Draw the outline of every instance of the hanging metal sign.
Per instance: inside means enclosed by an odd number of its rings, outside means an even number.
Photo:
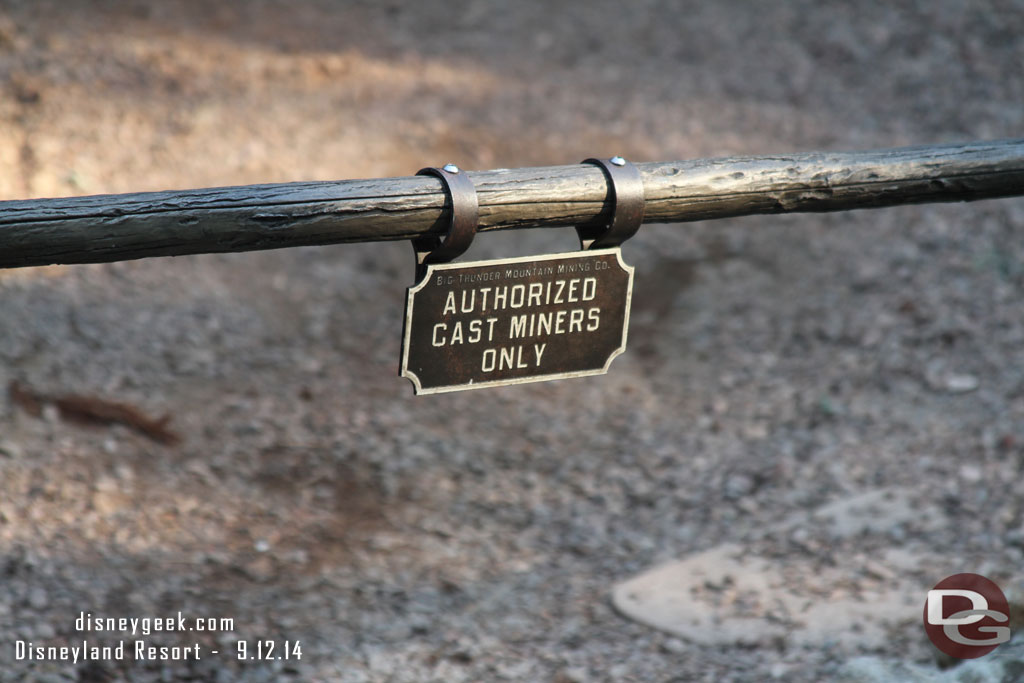
[[[604,374],[617,354],[625,352],[634,269],[623,262],[619,245],[634,234],[642,223],[644,206],[642,177],[636,167],[620,157],[584,161],[601,167],[607,177],[612,208],[609,225],[577,229],[583,251],[456,264],[447,262],[465,252],[477,231],[478,201],[474,183],[455,164],[421,169],[419,175],[432,175],[442,180],[450,207],[450,223],[444,239],[431,234],[414,240],[417,284],[408,290],[400,375],[411,380],[418,395],[582,376]]]
[[[455,264],[429,265],[422,281],[408,290],[401,375],[412,381],[417,395],[573,377],[604,374],[617,354],[625,352],[634,269],[622,262],[620,248],[578,252]]]

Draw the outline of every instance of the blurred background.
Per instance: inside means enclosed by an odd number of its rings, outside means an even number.
[[[755,680],[864,680],[989,674],[1024,658],[1012,643],[968,669],[938,659],[919,622],[926,591],[952,572],[980,571],[999,583],[1014,602],[1024,595],[1024,479],[1024,200],[1005,200],[818,215],[774,216],[646,228],[623,249],[636,271],[629,349],[605,376],[414,399],[397,371],[405,290],[413,281],[413,257],[408,244],[373,244],[0,271],[0,386],[0,491],[0,681]],[[1024,129],[1024,2],[913,2],[455,2],[0,0],[0,200],[404,174],[452,160],[468,170],[568,163],[618,153],[638,163],[723,155],[861,149],[1019,137]],[[12,656],[17,639],[47,645],[113,638],[74,630],[81,611],[103,616],[216,615],[235,619],[235,632],[149,637],[154,644],[189,644],[222,651],[198,662],[29,662]],[[610,603],[612,587],[653,565],[682,558],[712,577],[692,591],[696,625],[666,633],[626,620]],[[575,249],[572,230],[508,231],[476,241],[470,259]],[[236,661],[239,639],[302,642],[302,660]],[[114,403],[123,411],[114,425],[83,424]],[[832,630],[806,616],[807,605],[831,608]],[[723,556],[757,558],[720,577]]]

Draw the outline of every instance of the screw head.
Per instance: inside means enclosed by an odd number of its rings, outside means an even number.
[[[443,166],[443,170],[450,173],[455,174],[459,173],[460,171],[459,167],[452,163],[448,163]]]
[[[611,164],[618,166],[623,166],[626,164],[626,160],[620,156],[614,156],[609,160]]]

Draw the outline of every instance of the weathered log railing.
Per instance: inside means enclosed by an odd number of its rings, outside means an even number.
[[[0,202],[0,268],[125,260],[145,257],[240,251],[338,243],[409,239],[428,233],[443,234],[448,220],[444,191],[436,177],[414,176],[383,179],[315,182]],[[800,154],[637,164],[642,173],[646,198],[645,223],[685,222],[754,214],[834,211],[914,203],[960,201],[1024,195],[1024,139],[991,142],[906,148],[869,152]],[[470,172],[481,205],[479,231],[537,227],[598,225],[608,219],[610,208],[604,173],[593,165],[563,166]]]

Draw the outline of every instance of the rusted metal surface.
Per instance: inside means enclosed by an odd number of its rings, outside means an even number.
[[[423,279],[408,291],[400,375],[411,380],[418,395],[606,373],[613,359],[626,348],[633,269],[621,261],[621,250],[615,248],[558,254],[429,266]]]

